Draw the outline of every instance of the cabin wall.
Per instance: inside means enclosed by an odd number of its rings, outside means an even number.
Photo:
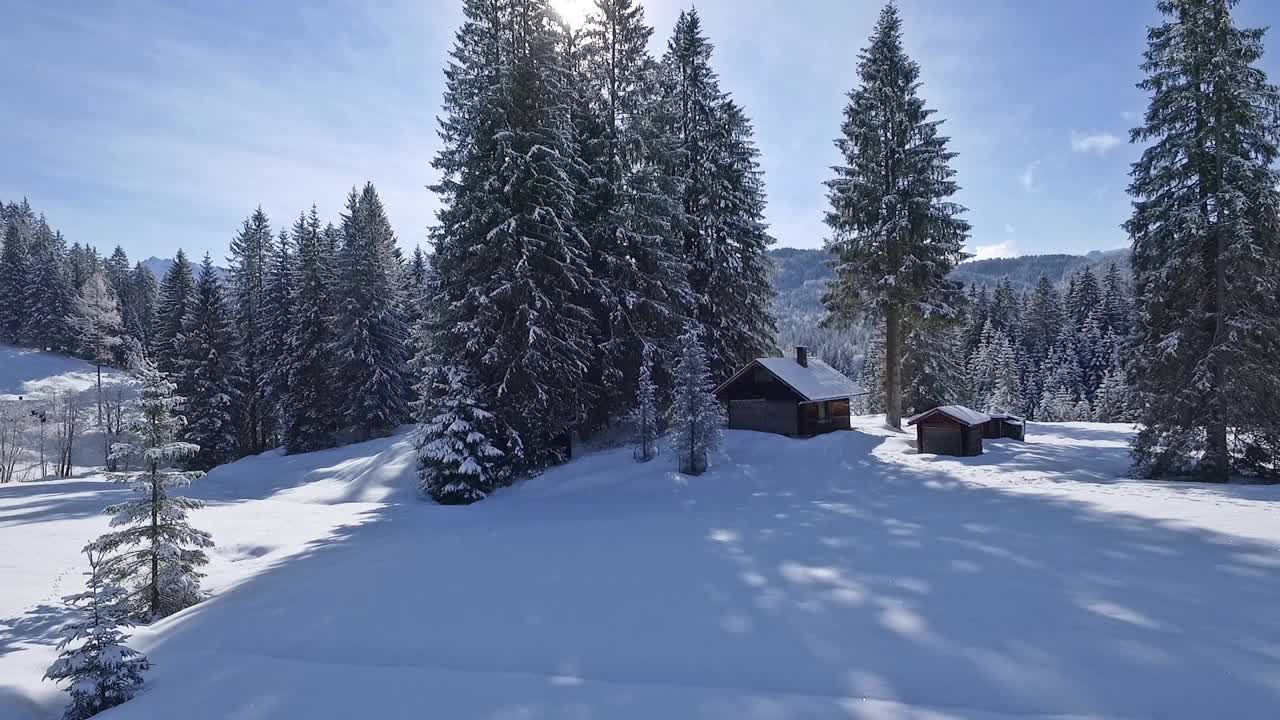
[[[804,400],[790,388],[762,367],[757,365],[750,368],[732,383],[722,389],[718,394],[722,401],[745,400],[765,400],[773,402],[787,402],[793,405]]]
[[[734,429],[749,430],[787,435],[798,435],[796,404],[789,401],[773,401],[761,399],[728,400],[728,427]]]

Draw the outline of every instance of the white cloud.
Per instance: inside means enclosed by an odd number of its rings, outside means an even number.
[[[1113,149],[1121,144],[1121,138],[1111,133],[1082,134],[1073,131],[1071,135],[1071,147],[1074,152],[1081,153],[1088,153],[1103,154]]]
[[[974,260],[982,260],[1015,256],[1017,253],[1014,248],[1014,244],[1012,240],[1007,240],[999,243],[981,245],[973,246],[968,249]]]
[[[1040,161],[1036,160],[1027,165],[1023,172],[1019,176],[1019,181],[1025,190],[1032,191],[1037,185],[1037,172],[1040,165]]]

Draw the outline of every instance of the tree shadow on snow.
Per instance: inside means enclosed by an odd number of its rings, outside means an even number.
[[[261,574],[140,634],[159,678],[141,708],[185,707],[193,718],[234,716],[238,713],[409,716],[428,708],[449,717],[609,717],[796,718],[915,717],[908,709],[932,708],[942,717],[1043,713],[1127,717],[1263,717],[1280,702],[1280,577],[1275,547],[1094,509],[1081,502],[969,485],[940,465],[897,464],[871,452],[883,439],[852,431],[807,442],[733,435],[721,464],[700,478],[677,477],[668,467],[616,465],[626,489],[593,475],[614,460],[587,457],[473,507],[448,509],[417,501],[382,508]],[[1032,467],[1054,465],[1048,455],[1011,460]],[[581,490],[567,495],[547,491],[561,484]]]

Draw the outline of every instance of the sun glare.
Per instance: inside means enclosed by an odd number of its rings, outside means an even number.
[[[551,5],[572,28],[580,28],[586,17],[593,8],[594,4],[593,0],[551,0]]]

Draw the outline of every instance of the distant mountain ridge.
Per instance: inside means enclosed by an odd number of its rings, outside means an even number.
[[[1094,251],[1086,255],[1053,254],[1024,256],[970,261],[960,264],[950,276],[965,285],[993,285],[1007,278],[1016,290],[1031,290],[1043,275],[1056,285],[1065,285],[1074,273],[1084,267],[1089,267],[1097,274],[1102,275],[1112,263],[1117,264],[1125,275],[1129,274],[1129,249]],[[822,286],[834,275],[827,263],[831,257],[822,249],[776,248],[769,253],[776,265],[774,279],[781,307],[799,307],[818,303]]]

